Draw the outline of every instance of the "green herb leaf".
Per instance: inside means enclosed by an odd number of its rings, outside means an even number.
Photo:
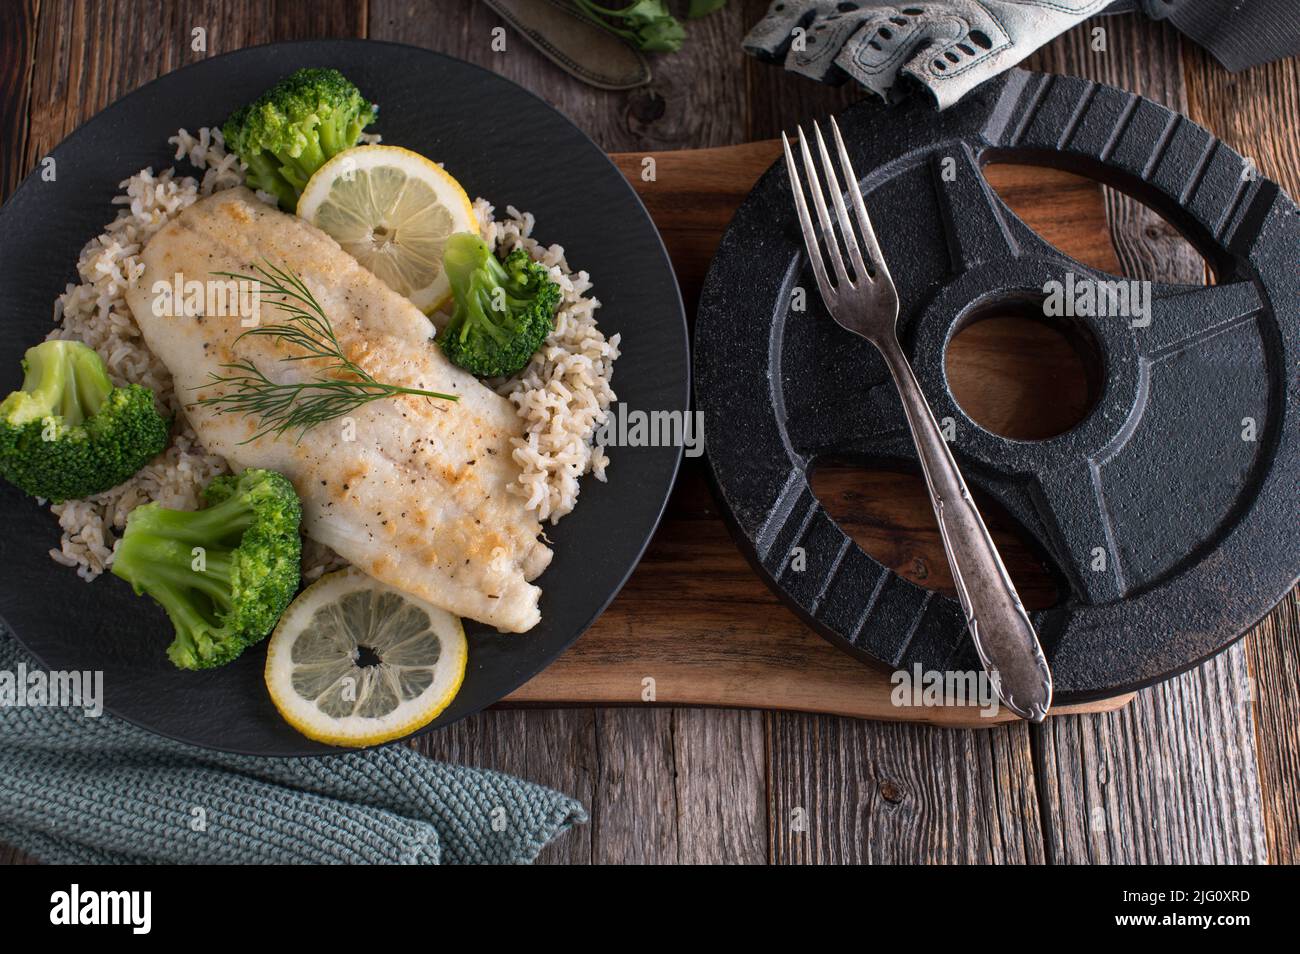
[[[572,0],[574,7],[587,18],[637,47],[648,52],[671,52],[680,49],[686,33],[680,22],[671,14],[663,0],[636,0],[620,8],[605,7],[592,0]]]
[[[695,19],[706,16],[722,8],[726,5],[727,0],[690,0],[688,11],[688,18]]]
[[[459,396],[381,383],[345,355],[326,313],[302,280],[291,271],[267,264],[255,267],[256,276],[225,272],[213,274],[239,281],[258,282],[264,293],[280,297],[275,303],[288,320],[243,331],[237,341],[247,336],[271,336],[299,349],[303,353],[286,356],[281,361],[324,359],[330,362],[323,369],[329,376],[286,384],[269,379],[253,362],[246,360],[222,366],[229,374],[211,373],[211,385],[227,385],[224,393],[200,399],[197,404],[216,408],[219,413],[235,413],[258,417],[260,429],[242,444],[272,433],[277,437],[296,429],[297,439],[314,426],[345,415],[369,402],[404,394],[458,402]]]

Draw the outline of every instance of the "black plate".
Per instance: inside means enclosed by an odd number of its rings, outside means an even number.
[[[863,102],[840,117],[851,156],[900,297],[899,333],[937,419],[956,422],[953,450],[970,484],[992,497],[1017,519],[1069,591],[1060,605],[1032,614],[1054,673],[1057,702],[1075,702],[1133,689],[1178,673],[1232,643],[1290,590],[1300,573],[1300,289],[1300,212],[1276,184],[1254,174],[1243,158],[1190,120],[1128,92],[1078,79],[1016,70],[987,83],[958,107],[939,114],[920,97],[897,109]],[[906,582],[865,553],[835,524],[811,492],[808,475],[822,456],[917,462],[889,372],[871,345],[838,327],[825,312],[807,264],[783,161],[756,185],[725,235],[706,282],[695,330],[695,378],[713,475],[739,541],[764,578],[815,629],[854,656],[891,667],[970,670],[979,666],[957,601]],[[1019,220],[986,184],[979,165],[991,159],[1057,166],[1119,186],[1156,208],[1197,246],[1216,271],[1216,286],[1153,285],[1150,326],[1135,328],[1124,318],[1079,318],[1077,330],[1096,345],[1106,377],[1095,407],[1073,430],[1043,441],[1016,441],[988,432],[967,416],[948,388],[943,356],[949,340],[993,302],[1032,302],[1047,280],[1108,277],[1052,248]],[[795,285],[808,290],[806,312],[789,307]],[[790,557],[795,546],[803,549],[802,572]]]
[[[173,162],[166,139],[179,129],[220,124],[231,111],[292,70],[307,66],[336,66],[382,107],[376,130],[385,140],[443,161],[472,195],[485,196],[502,212],[507,204],[537,215],[537,238],[564,246],[570,264],[593,275],[602,331],[624,335],[613,386],[629,409],[685,411],[689,390],[687,331],[680,295],[664,247],[643,206],[620,172],[586,135],[541,99],[483,69],[419,48],[365,41],[315,41],[264,46],[224,55],[171,73],[114,103],[55,148],[56,182],[30,175],[0,212],[0,308],[7,330],[0,342],[0,392],[19,386],[21,354],[49,332],[53,301],[75,274],[78,251],[111,219],[119,182],[147,165],[159,169]],[[263,687],[261,646],[220,671],[180,673],[164,657],[171,629],[161,609],[110,574],[88,585],[45,555],[60,540],[57,523],[46,510],[7,484],[0,488],[0,568],[0,612],[23,644],[50,668],[102,670],[108,710],[164,735],[206,746],[245,753],[295,755],[336,751],[303,738],[279,718]],[[470,663],[459,697],[427,729],[447,725],[499,700],[548,665],[595,620],[629,577],[658,523],[680,461],[680,448],[612,448],[608,484],[585,478],[579,506],[548,533],[554,544],[554,562],[540,579],[542,622],[527,634],[503,635],[478,624],[469,625]]]

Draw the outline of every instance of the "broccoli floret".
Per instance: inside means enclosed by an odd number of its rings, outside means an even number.
[[[0,475],[27,493],[55,501],[89,496],[109,489],[125,481],[165,448],[169,439],[169,422],[156,411],[153,392],[139,384],[115,388],[99,355],[84,343],[52,339],[28,350],[23,361],[24,379],[21,389],[8,395],[0,405]]]
[[[301,504],[292,484],[280,473],[250,468],[238,476],[217,477],[203,491],[208,507],[197,511],[172,511],[152,502],[132,510],[111,571],[131,584],[137,594],[147,593],[165,609],[175,629],[175,638],[166,652],[177,668],[193,670],[223,666],[269,634],[295,594],[300,580],[301,546]]]
[[[355,145],[363,129],[375,119],[379,107],[367,101],[355,85],[334,68],[304,68],[286,77],[251,103],[234,112],[222,127],[225,142],[248,167],[246,181],[249,186],[275,195],[283,209],[294,212],[299,197],[309,178],[331,157]]]
[[[523,368],[553,330],[553,314],[562,293],[543,265],[533,262],[523,248],[515,248],[502,263],[479,237],[471,233],[456,233],[447,240],[443,261],[455,299],[451,319],[436,340],[448,358],[455,364],[483,378],[510,375]]]

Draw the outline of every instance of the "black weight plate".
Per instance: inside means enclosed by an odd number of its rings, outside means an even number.
[[[382,107],[375,129],[389,142],[443,160],[471,193],[536,214],[538,238],[564,246],[570,262],[593,276],[602,330],[624,335],[614,383],[621,402],[644,411],[684,410],[688,400],[688,340],[680,294],[660,238],[634,191],[604,153],[562,115],[519,86],[480,68],[416,47],[365,41],[315,41],[258,47],[220,56],[166,75],[117,102],[80,128],[55,149],[56,182],[30,175],[0,212],[0,311],[7,329],[0,341],[0,392],[20,384],[19,361],[25,349],[46,335],[55,298],[73,279],[79,250],[111,217],[119,182],[143,167],[173,164],[167,140],[179,128],[219,124],[231,111],[286,74],[303,66],[337,66]],[[0,481],[0,616],[44,663],[57,669],[102,669],[108,710],[163,734],[217,748],[258,754],[291,755],[336,751],[302,738],[278,716],[262,685],[263,646],[218,670],[191,674],[173,669],[163,653],[172,633],[162,610],[110,574],[88,585],[46,555],[60,540],[56,521],[32,500]],[[554,561],[542,577],[541,623],[527,634],[503,635],[481,625],[469,624],[470,657],[465,681],[457,699],[429,728],[446,725],[502,698],[552,661],[597,618],[631,573],[660,518],[680,459],[679,447],[612,449],[608,483],[584,479],[579,507],[547,533],[554,543]]]
[[[1300,269],[1300,214],[1276,184],[1254,175],[1242,157],[1186,118],[1130,93],[1078,79],[1015,70],[987,84],[954,109],[940,113],[921,100],[893,108],[865,102],[839,119],[901,301],[899,334],[937,418],[957,423],[953,449],[969,482],[1001,503],[1041,547],[1069,584],[1069,596],[1058,606],[1032,614],[1054,673],[1058,702],[1081,701],[1139,687],[1182,671],[1229,645],[1279,601],[1300,576]],[[695,374],[713,477],[740,543],[765,579],[808,623],[847,652],[887,666],[970,669],[979,666],[957,602],[904,581],[866,554],[833,522],[809,490],[809,470],[823,455],[916,462],[898,397],[873,346],[838,327],[825,311],[806,261],[784,164],[780,161],[761,179],[730,225],[708,276],[695,332]],[[987,303],[1039,296],[1047,279],[1115,279],[1073,260],[1038,237],[988,188],[979,166],[992,159],[1057,166],[1122,188],[1159,211],[1188,237],[1214,267],[1219,284],[1205,287],[1153,285],[1150,326],[1134,327],[1124,318],[1078,318],[1104,363],[1105,382],[1095,408],[1072,431],[1041,441],[1016,441],[989,433],[965,415],[946,384],[943,350],[962,324]],[[806,311],[790,310],[795,287],[809,290]],[[803,571],[790,559],[793,547],[803,547]]]

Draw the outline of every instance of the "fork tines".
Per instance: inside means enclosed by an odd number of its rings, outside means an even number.
[[[887,271],[862,195],[837,123],[832,117],[831,124],[840,166],[844,173],[858,228],[854,229],[844,198],[844,192],[818,123],[813,124],[825,185],[814,161],[806,133],[799,127],[800,150],[816,215],[817,225],[810,214],[799,172],[788,137],[782,132],[782,139],[797,212],[811,262],[822,296],[830,305],[841,286],[855,287],[859,283],[873,281],[878,273]],[[821,249],[824,244],[837,280],[834,284],[830,281]],[[838,240],[825,198],[825,191],[829,192],[839,228]]]

